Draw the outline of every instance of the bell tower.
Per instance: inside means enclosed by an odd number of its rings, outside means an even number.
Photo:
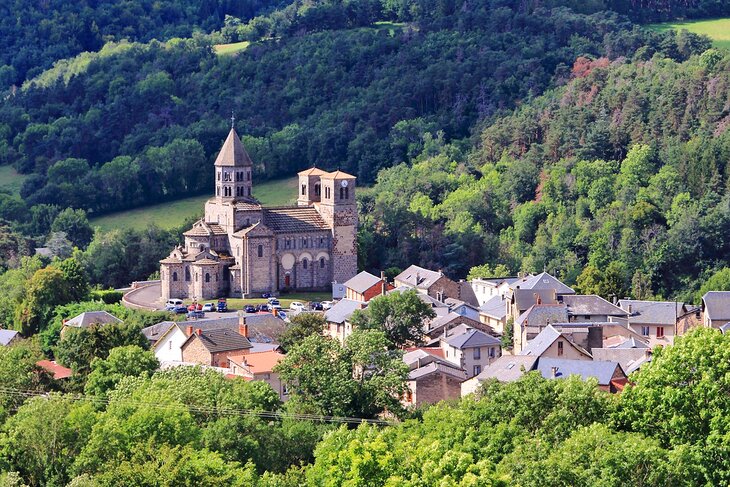
[[[253,199],[252,192],[252,162],[233,126],[233,116],[231,129],[215,161],[215,194],[218,201],[228,201]]]
[[[321,186],[321,199],[319,205],[319,212],[323,219],[332,230],[332,243],[331,258],[334,280],[341,283],[348,280],[357,274],[357,246],[356,241],[358,221],[358,215],[355,197],[355,189],[356,177],[338,170],[331,173],[326,173],[320,176]]]

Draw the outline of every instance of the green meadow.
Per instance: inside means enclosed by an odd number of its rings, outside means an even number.
[[[149,224],[154,224],[162,228],[172,228],[181,224],[186,218],[203,216],[204,204],[212,195],[199,195],[192,197],[130,210],[114,213],[91,219],[92,226],[99,227],[103,232],[118,228],[123,229],[127,228],[138,229],[146,228]],[[263,205],[274,206],[293,204],[296,199],[297,177],[279,180],[269,181],[254,185],[254,195]],[[3,180],[0,172],[0,186]]]
[[[245,50],[249,46],[250,42],[248,41],[243,41],[243,42],[224,44],[215,45],[214,47],[216,54],[220,55],[233,54]]]
[[[19,174],[12,166],[7,165],[3,166],[0,166],[0,191],[5,191],[16,195],[20,193],[20,189],[24,180],[25,180],[27,176]]]
[[[725,18],[721,19],[704,20],[681,22],[671,22],[651,25],[650,28],[659,31],[663,31],[671,29],[678,30],[683,29],[693,33],[706,35],[712,39],[715,47],[721,48],[730,49],[730,18]]]

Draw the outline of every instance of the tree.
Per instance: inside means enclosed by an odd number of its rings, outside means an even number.
[[[82,250],[86,248],[92,240],[93,236],[93,230],[90,225],[85,211],[80,209],[76,210],[67,207],[56,216],[51,227],[51,232],[64,232],[74,245]]]
[[[89,286],[87,277],[85,271],[76,258],[68,258],[53,265],[62,271],[66,287],[69,294],[69,302],[77,302],[85,300],[88,296],[89,292]]]
[[[421,343],[423,336],[423,325],[436,316],[430,305],[421,300],[414,289],[402,292],[396,292],[377,297],[371,300],[365,310],[356,310],[351,319],[353,326],[364,330],[371,329],[384,331],[389,342],[398,347],[411,343],[417,344]]]
[[[505,277],[510,275],[510,270],[505,264],[498,264],[494,266],[489,264],[484,264],[472,267],[469,272],[467,278],[470,281],[474,279],[482,278]]]
[[[37,333],[43,329],[49,323],[54,306],[65,304],[71,301],[71,295],[64,277],[63,271],[54,266],[50,266],[35,272],[28,283],[25,299],[16,309],[14,322],[17,329],[27,336]]]
[[[111,349],[106,359],[94,358],[91,363],[90,370],[85,387],[85,392],[93,395],[102,396],[114,389],[121,379],[127,376],[151,375],[160,365],[153,352],[141,348],[135,345],[129,345]]]
[[[326,325],[326,321],[321,314],[313,313],[301,313],[291,318],[291,322],[284,332],[279,337],[278,341],[281,347],[287,351],[300,343],[307,337],[314,334],[322,334],[323,330]]]
[[[730,268],[724,267],[711,275],[701,286],[695,297],[695,302],[700,303],[704,295],[709,291],[730,291]]]
[[[0,347],[0,382],[7,391],[0,393],[0,424],[10,412],[20,406],[26,398],[21,395],[14,394],[10,391],[47,391],[52,383],[52,377],[43,369],[36,365],[37,361],[42,359],[41,352],[26,342],[20,345],[15,345],[8,347]]]

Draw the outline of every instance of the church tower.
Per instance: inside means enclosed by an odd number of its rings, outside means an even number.
[[[357,206],[355,196],[355,187],[356,177],[338,170],[331,173],[325,173],[320,176],[321,186],[321,199],[319,205],[319,212],[323,219],[332,229],[332,238],[331,263],[333,271],[333,280],[342,283],[357,275],[357,255],[356,240],[358,221]]]
[[[218,201],[227,201],[252,199],[252,162],[234,128],[232,127],[215,161],[215,178],[216,190],[215,194]]]

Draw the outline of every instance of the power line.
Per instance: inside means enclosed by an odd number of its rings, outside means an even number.
[[[193,413],[229,416],[253,416],[265,419],[285,419],[304,420],[316,422],[325,422],[345,424],[359,424],[364,423],[378,425],[394,425],[394,421],[341,416],[333,416],[310,414],[237,408],[225,408],[214,406],[186,405],[181,403],[175,404],[166,404],[155,402],[142,401],[125,398],[112,400],[108,398],[81,394],[63,394],[62,397],[77,401],[86,401],[105,405],[118,404],[124,404],[168,410],[178,410],[182,407]],[[38,391],[23,390],[0,387],[0,394],[6,394],[18,397],[49,397],[51,393]]]

